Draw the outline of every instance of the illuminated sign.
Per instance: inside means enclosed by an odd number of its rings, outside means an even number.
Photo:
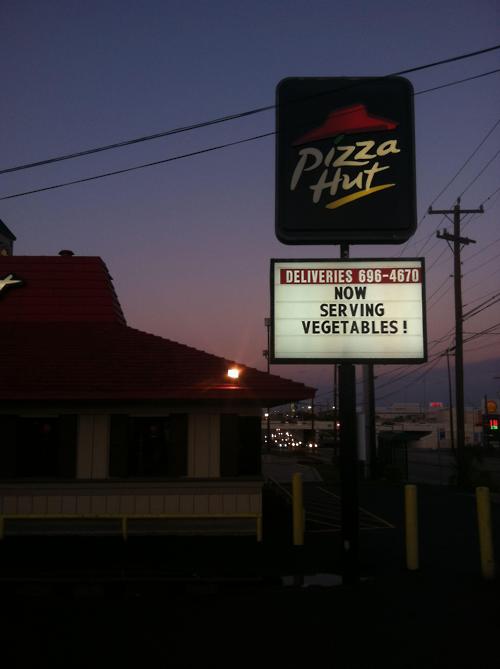
[[[271,260],[271,297],[272,313],[271,336],[271,358],[274,363],[319,363],[327,361],[378,362],[400,362],[415,363],[426,361],[426,333],[424,303],[424,260],[420,258],[403,260],[385,259],[311,260]]]
[[[13,286],[19,286],[23,284],[23,281],[20,279],[16,279],[13,274],[10,274],[5,277],[0,279],[0,294],[7,288]]]
[[[282,81],[277,87],[277,162],[276,235],[280,241],[291,244],[358,243],[402,243],[415,232],[416,223],[413,110],[413,90],[409,81],[400,77],[381,78],[289,78]]]
[[[496,401],[494,400],[487,400],[486,405],[486,409],[487,413],[491,413],[495,414],[497,411],[498,406]]]
[[[483,428],[483,433],[486,445],[497,444],[500,438],[500,416],[497,414],[491,415],[493,414],[485,415],[483,414],[482,422]]]

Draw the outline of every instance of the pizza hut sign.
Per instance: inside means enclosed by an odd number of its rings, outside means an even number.
[[[410,82],[399,77],[350,79],[344,78],[290,78],[282,81],[277,88],[277,200],[276,233],[279,240],[285,243],[310,244],[359,243],[403,243],[415,232],[416,222],[413,111],[413,92]]]

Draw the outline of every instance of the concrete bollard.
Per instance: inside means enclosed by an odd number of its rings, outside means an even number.
[[[490,492],[489,488],[485,487],[476,487],[476,501],[478,522],[481,568],[483,577],[487,580],[491,580],[495,578],[495,568],[492,533]]]
[[[419,566],[418,524],[417,495],[417,487],[411,484],[405,485],[405,525],[406,547],[406,564],[408,570],[418,570]]]

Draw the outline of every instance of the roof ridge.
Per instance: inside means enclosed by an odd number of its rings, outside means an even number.
[[[131,326],[125,325],[126,328],[147,336],[175,345],[218,360],[224,361],[228,364],[234,364],[242,367],[250,371],[267,377],[268,375],[281,380],[284,382],[290,382],[290,380],[277,374],[258,369],[240,361],[222,356],[199,349],[193,346],[181,343],[163,336],[147,332]],[[314,390],[313,388],[300,381],[294,381],[292,382]]]

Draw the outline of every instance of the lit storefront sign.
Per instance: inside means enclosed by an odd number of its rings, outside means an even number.
[[[283,79],[277,87],[277,184],[276,236],[284,243],[295,244],[367,243],[400,243],[407,240],[416,230],[416,208],[413,105],[413,91],[411,83],[402,77],[364,78],[292,78]]]
[[[317,363],[346,361],[355,362],[398,362],[415,363],[426,361],[426,332],[424,302],[424,259],[418,258],[401,260],[384,259],[328,260],[271,260],[271,302],[272,306],[271,349],[273,363]]]

